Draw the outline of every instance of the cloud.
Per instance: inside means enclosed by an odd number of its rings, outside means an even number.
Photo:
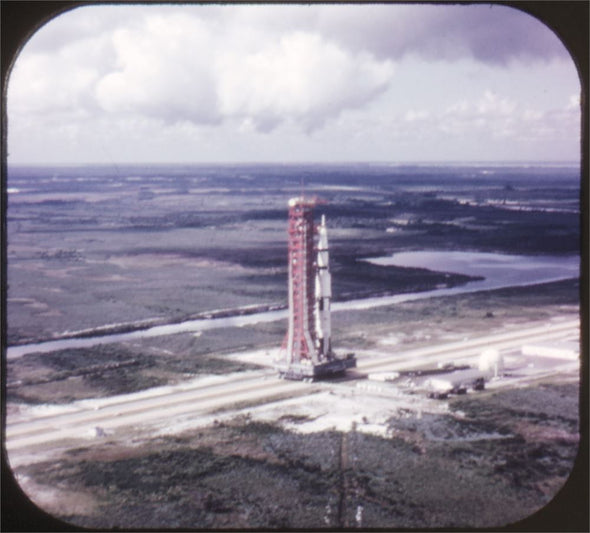
[[[404,120],[407,122],[411,122],[427,120],[430,116],[430,112],[426,110],[419,110],[409,109],[404,116]]]
[[[250,118],[259,130],[270,130],[284,120],[300,121],[308,131],[320,127],[327,119],[338,115],[342,110],[362,105],[386,88],[393,75],[393,66],[389,61],[379,62],[366,54],[351,54],[316,34],[301,32],[292,32],[284,35],[279,41],[251,53],[243,54],[227,53],[218,60],[218,74],[220,109],[224,116]]]
[[[571,62],[559,40],[539,22],[527,15],[503,6],[468,5],[154,5],[108,5],[81,7],[52,20],[33,37],[17,60],[8,87],[9,141],[20,155],[32,150],[32,138],[45,145],[50,133],[57,151],[60,144],[81,150],[92,144],[120,153],[140,154],[143,146],[150,156],[157,150],[177,156],[181,143],[188,156],[208,145],[220,155],[242,145],[244,154],[252,144],[277,159],[297,145],[300,152],[326,153],[329,142],[337,155],[345,142],[366,137],[366,153],[373,154],[378,130],[385,157],[389,157],[392,139],[420,144],[440,133],[454,139],[475,133],[485,136],[492,131],[517,138],[519,121],[533,124],[545,133],[563,131],[569,116],[579,116],[579,100],[572,96],[570,109],[548,114],[549,103],[564,91],[566,100],[577,88],[568,81],[555,81]],[[535,64],[537,80],[549,72],[557,73],[545,87],[527,80],[526,69]]]
[[[519,112],[518,103],[506,97],[502,97],[487,89],[481,96],[470,101],[462,100],[449,106],[437,116],[436,128],[446,134],[464,138],[474,135],[478,135],[490,138],[513,136],[517,138],[516,118]]]
[[[169,122],[188,120],[198,123],[216,123],[220,120],[217,109],[216,84],[210,64],[210,56],[207,52],[211,50],[212,38],[211,31],[201,20],[191,17],[187,18],[178,13],[146,17],[144,24],[129,28],[121,28],[114,32],[111,41],[117,57],[117,68],[99,80],[95,88],[96,100],[104,111],[114,114],[137,114]]]
[[[497,94],[487,89],[480,99],[476,106],[477,111],[479,115],[511,116],[516,107],[516,103],[506,98],[500,98]]]
[[[356,48],[363,48],[381,58],[399,59],[410,54],[429,60],[442,60],[451,61],[467,57],[486,63],[497,65],[505,65],[511,61],[522,60],[548,60],[556,57],[569,58],[565,47],[552,31],[534,17],[515,9],[496,5],[422,5],[418,6],[402,5],[379,5],[371,9],[355,11],[356,6],[346,6],[342,9],[332,11],[328,5],[322,8],[319,26],[327,35]]]
[[[501,138],[510,138],[515,144],[553,138],[565,139],[579,141],[579,110],[572,108],[569,99],[560,105],[547,110],[533,109],[522,103],[486,90],[482,95],[470,101],[462,100],[453,104],[434,116],[428,126],[449,135],[466,139],[474,135],[491,140]]]
[[[54,113],[56,109],[83,108],[90,112],[101,112],[120,117],[135,114],[169,123],[188,121],[203,125],[215,125],[227,120],[248,120],[258,131],[271,131],[283,122],[297,122],[304,131],[313,131],[344,110],[364,105],[386,88],[393,75],[393,65],[388,59],[377,60],[366,52],[349,50],[315,32],[302,30],[280,10],[248,9],[242,6],[237,10],[218,8],[199,9],[149,8],[138,10],[135,16],[124,23],[120,18],[110,32],[103,21],[98,23],[81,9],[58,18],[40,32],[40,37],[18,63],[11,82],[18,87],[11,102],[15,110]],[[301,14],[299,27],[309,26],[312,12],[292,6],[288,11]],[[93,38],[81,32],[79,28],[94,29]],[[106,10],[105,20],[112,20],[113,7]],[[284,24],[274,24],[279,18]]]
[[[228,118],[249,119],[257,129],[270,130],[286,119],[299,121],[305,130],[313,130],[346,109],[364,105],[384,90],[393,77],[393,61],[410,53],[431,60],[451,60],[468,56],[485,62],[502,64],[517,58],[549,58],[565,54],[563,46],[549,30],[527,14],[500,6],[411,6],[406,5],[240,6],[145,7],[129,6],[79,8],[54,19],[32,38],[14,73],[12,83],[19,85],[14,107],[37,111],[96,106],[108,113],[137,113],[167,122],[189,120],[197,124],[216,124]]]

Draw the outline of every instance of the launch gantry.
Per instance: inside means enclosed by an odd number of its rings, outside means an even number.
[[[331,335],[331,275],[329,269],[329,255],[327,233],[324,215],[319,227],[315,227],[313,209],[318,201],[297,196],[289,201],[288,246],[289,275],[288,282],[289,303],[288,330],[281,351],[281,358],[276,366],[280,376],[289,379],[312,379],[342,373],[348,368],[357,366],[353,353],[344,358],[338,358],[332,350]],[[316,245],[316,233],[318,237]]]

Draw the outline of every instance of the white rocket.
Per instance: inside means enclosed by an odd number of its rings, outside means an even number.
[[[315,293],[316,305],[315,309],[316,321],[316,339],[319,359],[332,358],[331,341],[331,312],[330,307],[332,294],[331,285],[331,275],[329,269],[329,257],[327,233],[324,214],[322,215],[321,224],[318,229],[317,264],[315,286]]]

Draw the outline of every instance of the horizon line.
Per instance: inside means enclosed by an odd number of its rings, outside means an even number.
[[[351,166],[355,165],[396,166],[429,166],[434,165],[441,166],[474,165],[525,166],[545,166],[558,165],[581,166],[581,161],[566,160],[447,160],[417,161],[413,160],[393,161],[373,161],[369,160],[347,161],[327,161],[235,161],[231,162],[225,161],[186,161],[164,162],[151,161],[123,162],[119,161],[107,162],[88,161],[82,162],[6,162],[6,167],[69,167],[92,166],[201,166],[209,165],[228,166],[262,165],[273,166],[316,165]]]

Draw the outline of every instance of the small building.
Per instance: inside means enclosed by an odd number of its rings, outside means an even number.
[[[482,352],[479,361],[479,370],[486,372],[491,372],[493,377],[498,377],[503,375],[504,371],[504,361],[503,357],[498,350],[494,349],[489,349]]]
[[[523,355],[570,360],[579,360],[579,343],[563,341],[565,342],[553,343],[539,343],[523,345],[521,351]]]
[[[377,381],[386,382],[393,381],[400,377],[400,372],[390,371],[388,372],[380,372],[368,374],[367,378],[372,381]]]

